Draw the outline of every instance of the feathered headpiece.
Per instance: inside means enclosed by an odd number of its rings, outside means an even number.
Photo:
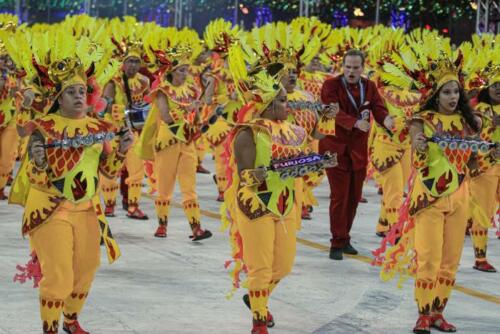
[[[277,75],[281,75],[280,71],[293,68],[299,71],[301,67],[309,63],[319,50],[321,46],[320,40],[316,37],[302,33],[298,27],[294,28],[282,22],[268,24],[262,27],[253,29],[250,33],[246,35],[241,44],[245,52],[245,60],[251,65],[252,71],[258,72],[266,69],[271,76]]]
[[[31,80],[32,85],[39,85],[38,90],[46,93],[48,99],[54,101],[67,88],[72,85],[81,84],[87,87],[87,104],[93,106],[96,111],[102,106],[99,99],[100,93],[100,87],[112,78],[119,69],[120,62],[111,59],[111,49],[106,49],[85,35],[77,39],[68,31],[58,29],[46,31],[42,33],[35,33],[18,45],[31,45],[31,49],[24,47],[24,53],[17,53],[13,58],[19,60],[27,73],[33,74],[37,78]],[[15,48],[17,42],[13,40],[8,44]],[[27,61],[27,56],[31,57],[31,61]]]
[[[472,42],[465,42],[461,44],[459,48],[464,55],[465,60],[464,65],[464,71],[466,72],[467,76],[465,80],[465,88],[469,91],[475,91],[483,89],[495,83],[500,81],[500,38],[498,35],[484,34],[480,36],[478,35],[472,35]]]
[[[464,58],[461,51],[453,52],[448,39],[437,39],[429,34],[423,41],[417,42],[410,42],[406,45],[402,46],[399,51],[393,53],[391,57],[391,61],[384,63],[381,75],[382,80],[388,84],[403,89],[411,89],[420,93],[422,102],[427,100],[433,95],[446,83],[452,81],[456,81],[463,86],[464,80],[464,74],[463,70]]]
[[[19,18],[15,15],[9,14],[0,14],[0,30],[6,31],[10,31],[12,32],[16,30],[18,23]]]
[[[325,50],[320,56],[320,59],[324,65],[333,66],[338,72],[339,70],[345,53],[351,49],[358,49],[366,54],[374,38],[380,35],[382,30],[381,25],[364,29],[358,29],[349,27],[333,30],[328,37],[323,43]]]
[[[227,55],[230,47],[239,40],[240,30],[238,26],[232,26],[232,23],[223,19],[217,19],[210,22],[206,27],[204,33],[204,38],[205,42],[209,49],[218,53],[223,56]]]
[[[131,57],[136,57],[141,60],[146,60],[146,56],[141,38],[145,32],[144,25],[137,22],[135,18],[131,17],[124,17],[122,22],[119,18],[112,19],[108,26],[108,30],[112,36],[111,41],[115,48],[113,53],[113,57],[123,62],[124,61]]]
[[[196,31],[186,28],[179,31],[175,28],[170,27],[160,31],[154,32],[147,35],[145,39],[145,45],[151,58],[155,60],[155,64],[158,68],[158,72],[170,72],[183,65],[191,65],[193,61],[202,51],[202,43],[197,34]]]
[[[246,104],[251,104],[253,108],[244,108],[248,112],[244,115],[241,114],[240,121],[248,120],[262,113],[276,97],[283,88],[277,75],[270,75],[267,70],[263,69],[259,71],[255,71],[249,73],[246,65],[243,52],[240,46],[236,45],[229,49],[229,69],[235,83],[236,90],[242,101]]]

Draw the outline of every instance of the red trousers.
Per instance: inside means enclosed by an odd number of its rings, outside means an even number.
[[[329,209],[330,217],[330,228],[332,236],[331,243],[331,248],[341,248],[350,242],[350,232],[356,213],[357,207],[362,195],[362,189],[366,174],[366,168],[354,171],[352,170],[344,170],[337,168],[330,168],[326,170],[330,188],[330,205]]]

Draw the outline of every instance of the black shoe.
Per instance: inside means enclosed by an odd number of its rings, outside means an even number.
[[[343,260],[343,249],[341,248],[331,248],[330,251],[330,256],[329,254],[330,259],[335,260]]]
[[[246,305],[248,309],[251,309],[251,306],[249,296],[250,295],[246,294],[243,297],[243,301],[245,305]]]
[[[358,252],[349,242],[348,244],[344,246],[342,250],[343,252],[343,253],[351,255],[357,255],[358,253]]]
[[[129,206],[128,201],[122,201],[122,209],[126,211],[128,211]]]
[[[376,234],[378,237],[385,238],[386,237],[386,233],[384,232],[376,232]]]

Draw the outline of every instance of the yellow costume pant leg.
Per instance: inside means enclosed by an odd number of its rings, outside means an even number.
[[[313,189],[317,187],[322,181],[324,177],[324,173],[307,175],[304,178],[303,197],[303,201],[302,205],[307,207],[316,206],[319,204],[313,193]],[[312,152],[318,153],[319,149],[319,140],[314,140],[308,145]]]
[[[134,147],[138,141],[137,139],[137,135],[135,135],[135,140],[133,146],[129,149],[127,153],[125,162],[126,168],[128,172],[128,177],[126,180],[128,187],[128,200],[129,208],[138,207],[139,202],[141,197],[142,189],[142,183],[145,175],[144,168],[144,164],[143,160],[139,157],[135,151]]]
[[[461,256],[464,240],[464,231],[467,222],[468,206],[468,186],[465,181],[456,192],[440,199],[437,202],[416,215],[415,238],[415,250],[417,254],[417,269],[415,285],[415,297],[420,314],[441,313],[444,309],[449,298],[455,281],[455,277]]]
[[[222,193],[227,189],[226,166],[222,156],[224,152],[224,148],[222,143],[214,148],[215,164],[215,168],[217,184],[218,189],[219,193]]]
[[[149,187],[149,188],[148,192],[151,194],[155,193],[157,188],[157,183],[156,174],[154,166],[154,161],[146,160],[144,160],[144,169],[147,179],[147,183]]]
[[[301,210],[296,209],[298,210],[295,211],[296,217],[296,228],[298,231],[301,230],[302,226],[302,207],[304,204],[304,190],[305,182],[303,178],[296,178],[295,181],[295,204],[297,208],[301,208]]]
[[[202,136],[198,138],[195,143],[196,146],[197,160],[199,164],[202,162],[206,154],[207,150],[207,146],[205,140],[203,136]]]
[[[180,189],[182,193],[184,211],[192,230],[197,226],[200,226],[201,215],[196,192],[196,180],[197,154],[194,142],[189,144],[180,144],[181,148],[181,152],[179,157],[177,173]]]
[[[481,213],[473,210],[471,214],[472,224],[470,231],[472,241],[476,260],[481,261],[486,260],[488,237],[488,229],[481,224],[480,221],[483,215],[488,220],[487,223],[490,223],[495,216],[498,207],[497,196],[497,190],[499,183],[498,171],[500,166],[496,166],[491,168],[484,174],[470,180],[470,191],[471,199],[477,203],[482,211]]]
[[[18,151],[18,147],[19,137],[17,133],[15,122],[13,122],[5,128],[0,131],[0,191],[2,191],[6,185],[9,177],[13,169]]]
[[[164,225],[168,225],[168,217],[170,208],[170,204],[175,186],[179,159],[181,152],[181,144],[177,143],[167,147],[160,151],[155,153],[155,161],[154,168],[157,174],[157,189],[158,195],[155,201],[155,206],[159,224]]]
[[[399,163],[386,170],[384,173],[377,173],[376,180],[383,189],[381,212],[376,229],[377,232],[388,232],[390,228],[393,224],[397,223],[399,215],[398,212],[403,202],[404,186],[405,184],[403,174],[403,165]]]
[[[76,320],[83,307],[95,274],[100,264],[100,233],[96,214],[90,202],[75,205],[65,201],[51,219],[31,234],[31,243],[40,262],[43,277],[40,283],[40,309],[44,330],[57,332],[61,313],[64,313],[67,323]],[[53,242],[56,237],[57,242]]]
[[[119,185],[116,178],[110,179],[102,175],[100,177],[100,182],[99,180],[102,195],[106,206],[113,206],[113,208],[116,204],[116,198],[119,187]]]
[[[248,269],[248,285],[251,308],[255,320],[265,321],[267,317],[267,306],[270,293],[276,287],[277,283],[291,271],[295,259],[296,247],[296,214],[297,206],[293,210],[282,222],[270,216],[266,216],[253,220],[249,219],[237,208],[237,224],[242,237],[244,253],[243,254],[244,262]]]

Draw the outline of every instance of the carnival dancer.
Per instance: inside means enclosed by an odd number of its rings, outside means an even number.
[[[420,97],[418,93],[410,91],[408,88],[402,89],[388,85],[384,83],[384,72],[382,66],[385,60],[390,64],[391,55],[402,46],[404,34],[402,29],[386,31],[383,35],[373,41],[374,45],[370,48],[369,59],[370,68],[372,72],[372,79],[376,82],[379,93],[386,103],[387,110],[394,120],[394,128],[389,131],[375,123],[372,129],[368,146],[369,157],[371,165],[374,170],[373,176],[378,185],[383,189],[380,213],[376,229],[376,235],[383,238],[389,230],[399,219],[399,209],[404,201],[405,190],[411,170],[411,150],[408,123],[414,110],[418,105]]]
[[[27,171],[31,184],[23,218],[22,233],[28,235],[40,266],[43,277],[40,282],[40,310],[44,333],[57,333],[61,314],[64,315],[63,331],[70,334],[86,334],[77,320],[84,305],[100,261],[100,240],[102,239],[108,251],[108,258],[111,263],[119,257],[120,251],[110,232],[101,207],[98,192],[100,173],[112,178],[119,170],[132,139],[128,131],[124,131],[116,138],[116,129],[110,123],[86,115],[87,78],[92,74],[93,65],[87,70],[84,64],[89,63],[72,54],[76,47],[71,35],[66,34],[58,41],[64,41],[64,46],[53,47],[49,67],[38,65],[39,74],[45,84],[54,93],[54,102],[47,116],[28,122],[24,128],[31,134],[28,150],[30,158]],[[115,151],[109,141],[113,138],[117,142]],[[61,50],[61,55],[56,53]]]
[[[211,58],[211,51],[207,49],[204,44],[204,49],[200,54],[194,61],[191,67],[191,72],[193,76],[199,87],[199,89],[203,91],[208,83],[206,77],[211,75],[211,66],[210,62]],[[210,148],[205,137],[205,133],[200,130],[200,131],[195,140],[195,144],[197,153],[198,162],[197,169],[197,173],[204,174],[210,174],[210,171],[206,169],[203,165],[203,161],[205,156],[207,152]],[[210,114],[213,111],[206,108],[203,110]],[[201,119],[207,119],[209,115],[201,115]]]
[[[152,111],[148,116],[140,141],[138,152],[141,157],[150,160],[154,159],[157,178],[157,187],[158,195],[155,201],[155,205],[158,218],[158,226],[154,236],[162,238],[167,237],[168,217],[176,179],[178,179],[183,198],[184,211],[192,232],[191,239],[197,241],[212,237],[212,233],[201,228],[201,217],[199,203],[196,192],[196,178],[197,156],[194,139],[199,127],[201,108],[205,107],[200,99],[213,95],[213,81],[207,84],[203,97],[194,80],[189,74],[189,66],[201,50],[201,43],[189,39],[189,35],[184,31],[178,31],[160,40],[153,34],[149,35],[147,40],[148,46],[153,52],[159,66],[158,83],[151,94],[153,105]]]
[[[144,55],[143,45],[140,41],[126,38],[120,41],[111,38],[116,47],[116,54],[123,63],[122,71],[108,83],[104,86],[103,95],[107,102],[107,106],[104,119],[112,122],[118,127],[124,126],[130,113],[137,113],[142,115],[148,111],[149,105],[145,100],[149,93],[150,83],[147,77],[139,73]],[[127,217],[132,219],[147,220],[148,216],[138,207],[142,193],[142,186],[145,173],[143,161],[136,155],[134,148],[128,151],[124,166],[127,176],[125,182],[126,186],[122,193],[124,194],[122,202],[123,206],[127,211]],[[115,216],[116,197],[119,185],[116,179],[108,179],[104,177],[101,181],[101,189],[105,203],[105,214],[109,217]],[[136,127],[133,131],[136,142],[140,132],[140,127]]]
[[[339,165],[326,171],[331,190],[330,213],[330,224],[332,236],[331,243],[330,258],[336,260],[343,260],[343,254],[358,254],[357,250],[350,243],[350,232],[361,196],[362,187],[366,174],[366,168],[368,161],[367,146],[370,127],[370,115],[372,114],[377,122],[390,131],[394,123],[381,98],[374,82],[361,77],[364,67],[365,56],[360,50],[352,49],[345,53],[343,60],[343,74],[334,78],[326,80],[322,90],[322,102],[326,104],[338,103],[339,111],[336,117],[335,136],[328,136],[320,141],[320,152],[332,151],[338,154]]]
[[[500,169],[495,160],[490,156],[482,156],[476,168],[471,171],[470,189],[471,201],[471,216],[469,221],[470,233],[474,250],[475,260],[474,269],[485,272],[496,272],[496,270],[487,260],[488,229],[497,212]],[[482,72],[483,89],[479,92],[478,99],[478,103],[475,108],[482,120],[482,128],[480,136],[482,140],[496,143],[500,142],[500,131],[497,127],[500,115],[500,64],[484,68]]]
[[[216,78],[215,87],[214,106],[223,106],[223,111],[213,124],[209,124],[204,136],[207,142],[212,146],[215,160],[215,174],[214,179],[216,182],[218,190],[218,196],[217,201],[224,202],[224,192],[227,186],[227,181],[223,156],[224,152],[224,142],[229,132],[236,121],[236,115],[241,105],[237,97],[234,84],[232,81],[227,62],[227,54],[229,47],[237,41],[239,37],[240,31],[237,26],[232,27],[232,23],[221,19],[217,19],[209,23],[205,29],[204,35],[204,39],[208,48],[213,52],[212,57],[212,76]]]
[[[227,143],[228,173],[231,177],[230,184],[226,194],[223,218],[228,213],[231,221],[231,239],[233,243],[233,254],[235,258],[234,285],[238,286],[239,275],[243,264],[247,269],[249,294],[244,296],[244,301],[251,309],[253,316],[252,334],[268,334],[267,327],[274,327],[274,320],[267,307],[269,296],[280,281],[291,271],[295,257],[297,220],[297,203],[295,199],[295,181],[293,177],[286,177],[278,172],[265,169],[274,161],[301,156],[308,153],[306,131],[302,128],[286,121],[288,114],[286,106],[286,93],[274,71],[284,65],[277,65],[252,71],[252,76],[248,75],[241,49],[236,45],[229,52],[230,68],[242,98],[246,104],[238,114],[239,124],[231,133]],[[320,168],[336,165],[335,157],[330,157],[321,163]]]
[[[252,67],[261,67],[270,66],[274,63],[279,63],[282,69],[277,73],[281,79],[281,83],[287,92],[288,108],[288,121],[305,129],[308,136],[307,143],[312,152],[317,152],[317,140],[324,137],[322,132],[334,130],[334,119],[336,111],[324,106],[315,100],[311,94],[302,89],[298,88],[298,74],[305,64],[310,62],[311,58],[317,53],[320,47],[320,41],[316,36],[311,37],[303,33],[302,30],[282,22],[268,24],[251,32],[252,38],[244,39],[244,43],[249,45],[253,51],[246,61],[252,63]],[[318,184],[324,172],[320,171],[316,173],[310,173],[296,180],[296,199],[300,209],[297,213],[302,219],[311,219],[309,208],[318,203],[311,190]],[[254,54],[258,55],[259,60],[253,61]],[[271,50],[266,55],[267,50]]]
[[[17,133],[15,119],[15,104],[14,98],[15,92],[18,86],[18,81],[15,75],[10,69],[12,65],[12,61],[8,55],[4,47],[0,43],[0,69],[1,73],[0,82],[0,200],[5,200],[9,197],[3,192],[5,187],[13,169],[17,153],[19,137]]]
[[[416,170],[409,196],[400,219],[383,242],[383,247],[374,253],[379,257],[388,241],[396,246],[389,248],[382,257],[377,259],[383,266],[381,274],[383,279],[388,279],[399,273],[404,277],[415,273],[415,295],[419,316],[413,332],[421,334],[429,334],[432,327],[445,332],[456,332],[456,327],[446,321],[443,314],[450,297],[463,248],[465,229],[469,212],[469,191],[466,179],[469,168],[475,164],[475,155],[488,154],[497,154],[489,149],[490,145],[470,137],[478,132],[481,121],[473,114],[461,85],[463,79],[461,70],[463,58],[460,52],[456,58],[444,53],[436,55],[440,50],[451,50],[445,44],[439,45],[434,39],[415,55],[410,51],[405,53],[405,60],[393,67],[392,76],[399,80],[392,81],[396,86],[402,82],[417,87],[422,94],[423,102],[418,113],[414,114],[410,128],[413,151],[413,165]],[[428,64],[422,65],[417,59],[428,59]]]

